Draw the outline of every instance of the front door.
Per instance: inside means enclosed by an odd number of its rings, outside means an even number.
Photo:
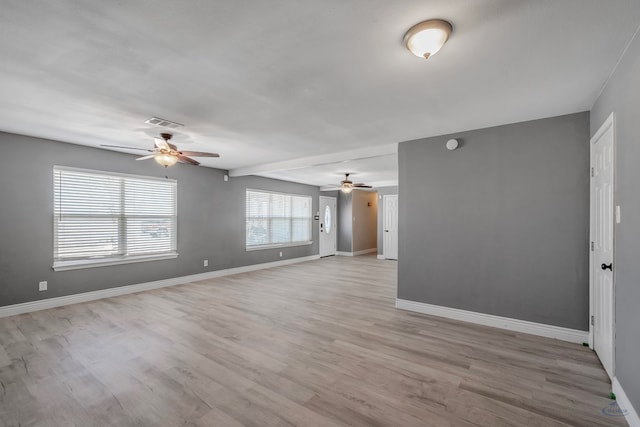
[[[336,198],[332,197],[320,196],[320,217],[319,221],[320,225],[319,252],[321,257],[335,255],[336,251],[337,234],[336,219]]]
[[[384,233],[383,238],[383,255],[385,259],[389,259],[398,260],[398,195],[385,195],[383,198],[383,229]]]
[[[591,243],[590,272],[592,343],[594,348],[610,378],[614,377],[614,223],[614,136],[613,115],[611,115],[592,139],[591,147],[590,225]]]

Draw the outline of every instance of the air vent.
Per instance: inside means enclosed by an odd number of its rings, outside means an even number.
[[[156,117],[153,117],[145,121],[145,123],[151,124],[163,127],[174,129],[184,126],[185,125],[181,124],[167,120]]]

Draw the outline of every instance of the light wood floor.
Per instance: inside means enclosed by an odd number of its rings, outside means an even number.
[[[0,425],[15,426],[242,426],[386,426],[562,426],[626,425],[622,419],[603,416],[601,411],[608,403],[609,381],[592,351],[578,345],[395,310],[396,263],[364,256],[331,258],[0,319]]]

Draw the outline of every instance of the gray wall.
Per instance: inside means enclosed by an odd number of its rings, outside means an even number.
[[[388,187],[380,187],[376,189],[378,196],[378,203],[377,226],[377,253],[381,256],[383,253],[383,239],[384,227],[383,198],[382,196],[387,195],[398,195],[398,186],[390,186]]]
[[[0,256],[0,306],[204,272],[318,254],[318,225],[313,221],[313,245],[245,252],[245,188],[252,188],[308,195],[313,197],[313,212],[317,212],[319,191],[316,187],[256,177],[231,178],[229,182],[223,182],[224,171],[208,168],[179,165],[165,170],[152,161],[135,162],[134,156],[59,142],[5,133],[0,133],[0,183]],[[151,176],[167,176],[178,179],[178,251],[180,255],[177,259],[58,272],[52,271],[53,253],[53,165],[58,165]],[[49,291],[37,292],[38,281],[47,280]],[[203,259],[209,259],[209,267],[203,267]],[[284,257],[278,257],[281,249]]]
[[[375,249],[377,245],[377,193],[359,190],[353,190],[352,195],[353,233],[353,252]]]
[[[615,114],[616,174],[615,181],[615,203],[621,207],[621,223],[615,225],[615,262],[614,266],[615,282],[616,336],[615,374],[636,410],[640,412],[640,263],[638,262],[640,251],[640,195],[638,188],[640,181],[640,39],[636,36],[591,111],[591,136],[595,133],[612,111]]]
[[[582,330],[588,329],[589,139],[589,115],[587,112],[406,142],[399,144],[399,262],[398,297],[404,299]],[[455,151],[446,150],[445,143],[451,136],[460,139],[463,144]]]
[[[345,194],[338,190],[338,200],[337,202],[338,216],[337,252],[352,252],[352,237],[353,233],[352,224],[352,194]]]

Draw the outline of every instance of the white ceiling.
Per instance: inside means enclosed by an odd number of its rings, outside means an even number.
[[[204,165],[231,170],[232,175],[251,173],[319,185],[341,181],[340,173],[356,171],[355,181],[386,183],[397,175],[397,160],[393,154],[342,164],[334,161],[363,158],[372,149],[416,138],[589,110],[640,22],[640,0],[564,0],[560,1],[506,0],[368,0],[174,1],[80,2],[68,0],[5,1],[0,20],[0,130],[94,146],[113,144],[148,148],[161,128],[143,124],[152,115],[186,124],[176,133],[175,141],[182,149],[220,152],[221,159],[200,159]],[[401,44],[403,33],[414,24],[430,17],[451,20],[455,32],[441,52],[427,61],[412,56]],[[289,160],[303,158],[298,165]],[[334,156],[332,165],[325,156]]]

